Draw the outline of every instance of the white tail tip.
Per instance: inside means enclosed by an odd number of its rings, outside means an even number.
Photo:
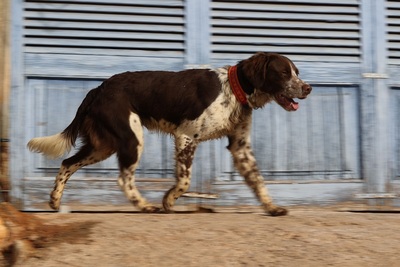
[[[71,150],[72,145],[71,141],[66,138],[60,133],[50,136],[34,138],[29,141],[27,145],[30,151],[43,154],[51,158],[58,158],[62,156],[67,152]]]

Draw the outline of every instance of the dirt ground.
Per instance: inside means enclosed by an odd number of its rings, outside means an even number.
[[[224,210],[214,213],[191,213],[183,212],[172,214],[144,214],[132,212],[50,213],[24,213],[23,216],[31,216],[38,219],[44,223],[41,229],[49,232],[49,236],[38,243],[32,256],[14,266],[44,267],[49,266],[175,266],[340,266],[400,266],[400,214],[395,212],[387,213],[346,212],[336,207],[325,208],[317,207],[291,207],[289,216],[279,217],[266,216],[258,208],[235,210]]]

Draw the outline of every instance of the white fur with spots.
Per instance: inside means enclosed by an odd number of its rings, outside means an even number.
[[[88,156],[84,159],[77,163],[70,166],[61,165],[58,175],[56,176],[55,185],[50,195],[50,199],[49,204],[51,208],[57,210],[59,209],[61,200],[65,186],[69,178],[79,169],[85,166],[93,164],[101,161],[109,157],[111,154],[107,152],[99,150],[93,152]]]
[[[280,93],[284,95],[287,97],[294,98],[298,98],[298,97],[303,95],[303,90],[302,86],[304,83],[298,76],[293,66],[291,64],[291,79],[289,79],[284,88],[283,92]]]
[[[253,191],[265,210],[272,215],[283,215],[287,213],[286,209],[278,207],[274,205],[271,197],[269,196],[268,191],[264,183],[264,179],[259,171],[254,154],[251,148],[250,134],[251,128],[251,114],[247,120],[237,125],[236,129],[229,137],[229,144],[228,148],[232,154],[235,167],[244,178],[246,183]]]

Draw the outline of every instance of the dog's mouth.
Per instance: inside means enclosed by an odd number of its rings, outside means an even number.
[[[299,107],[299,103],[295,101],[291,98],[285,96],[281,94],[279,94],[275,96],[276,102],[284,108],[285,110],[290,111],[296,111]]]

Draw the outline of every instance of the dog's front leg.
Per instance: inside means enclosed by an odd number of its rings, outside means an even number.
[[[192,165],[194,155],[197,143],[187,136],[182,135],[175,138],[175,156],[176,164],[175,169],[176,181],[176,185],[171,188],[165,195],[163,199],[163,206],[166,212],[169,212],[177,199],[184,193],[187,191],[190,186],[191,175]]]
[[[257,197],[261,203],[266,212],[273,216],[281,216],[287,214],[287,210],[283,208],[274,205],[272,199],[269,195],[264,183],[264,179],[261,175],[257,166],[255,158],[251,148],[250,141],[250,126],[247,122],[246,124],[241,125],[236,129],[240,129],[233,134],[228,136],[229,140],[229,144],[227,148],[229,149],[233,156],[234,164],[239,173],[244,177],[247,184],[254,192]]]

